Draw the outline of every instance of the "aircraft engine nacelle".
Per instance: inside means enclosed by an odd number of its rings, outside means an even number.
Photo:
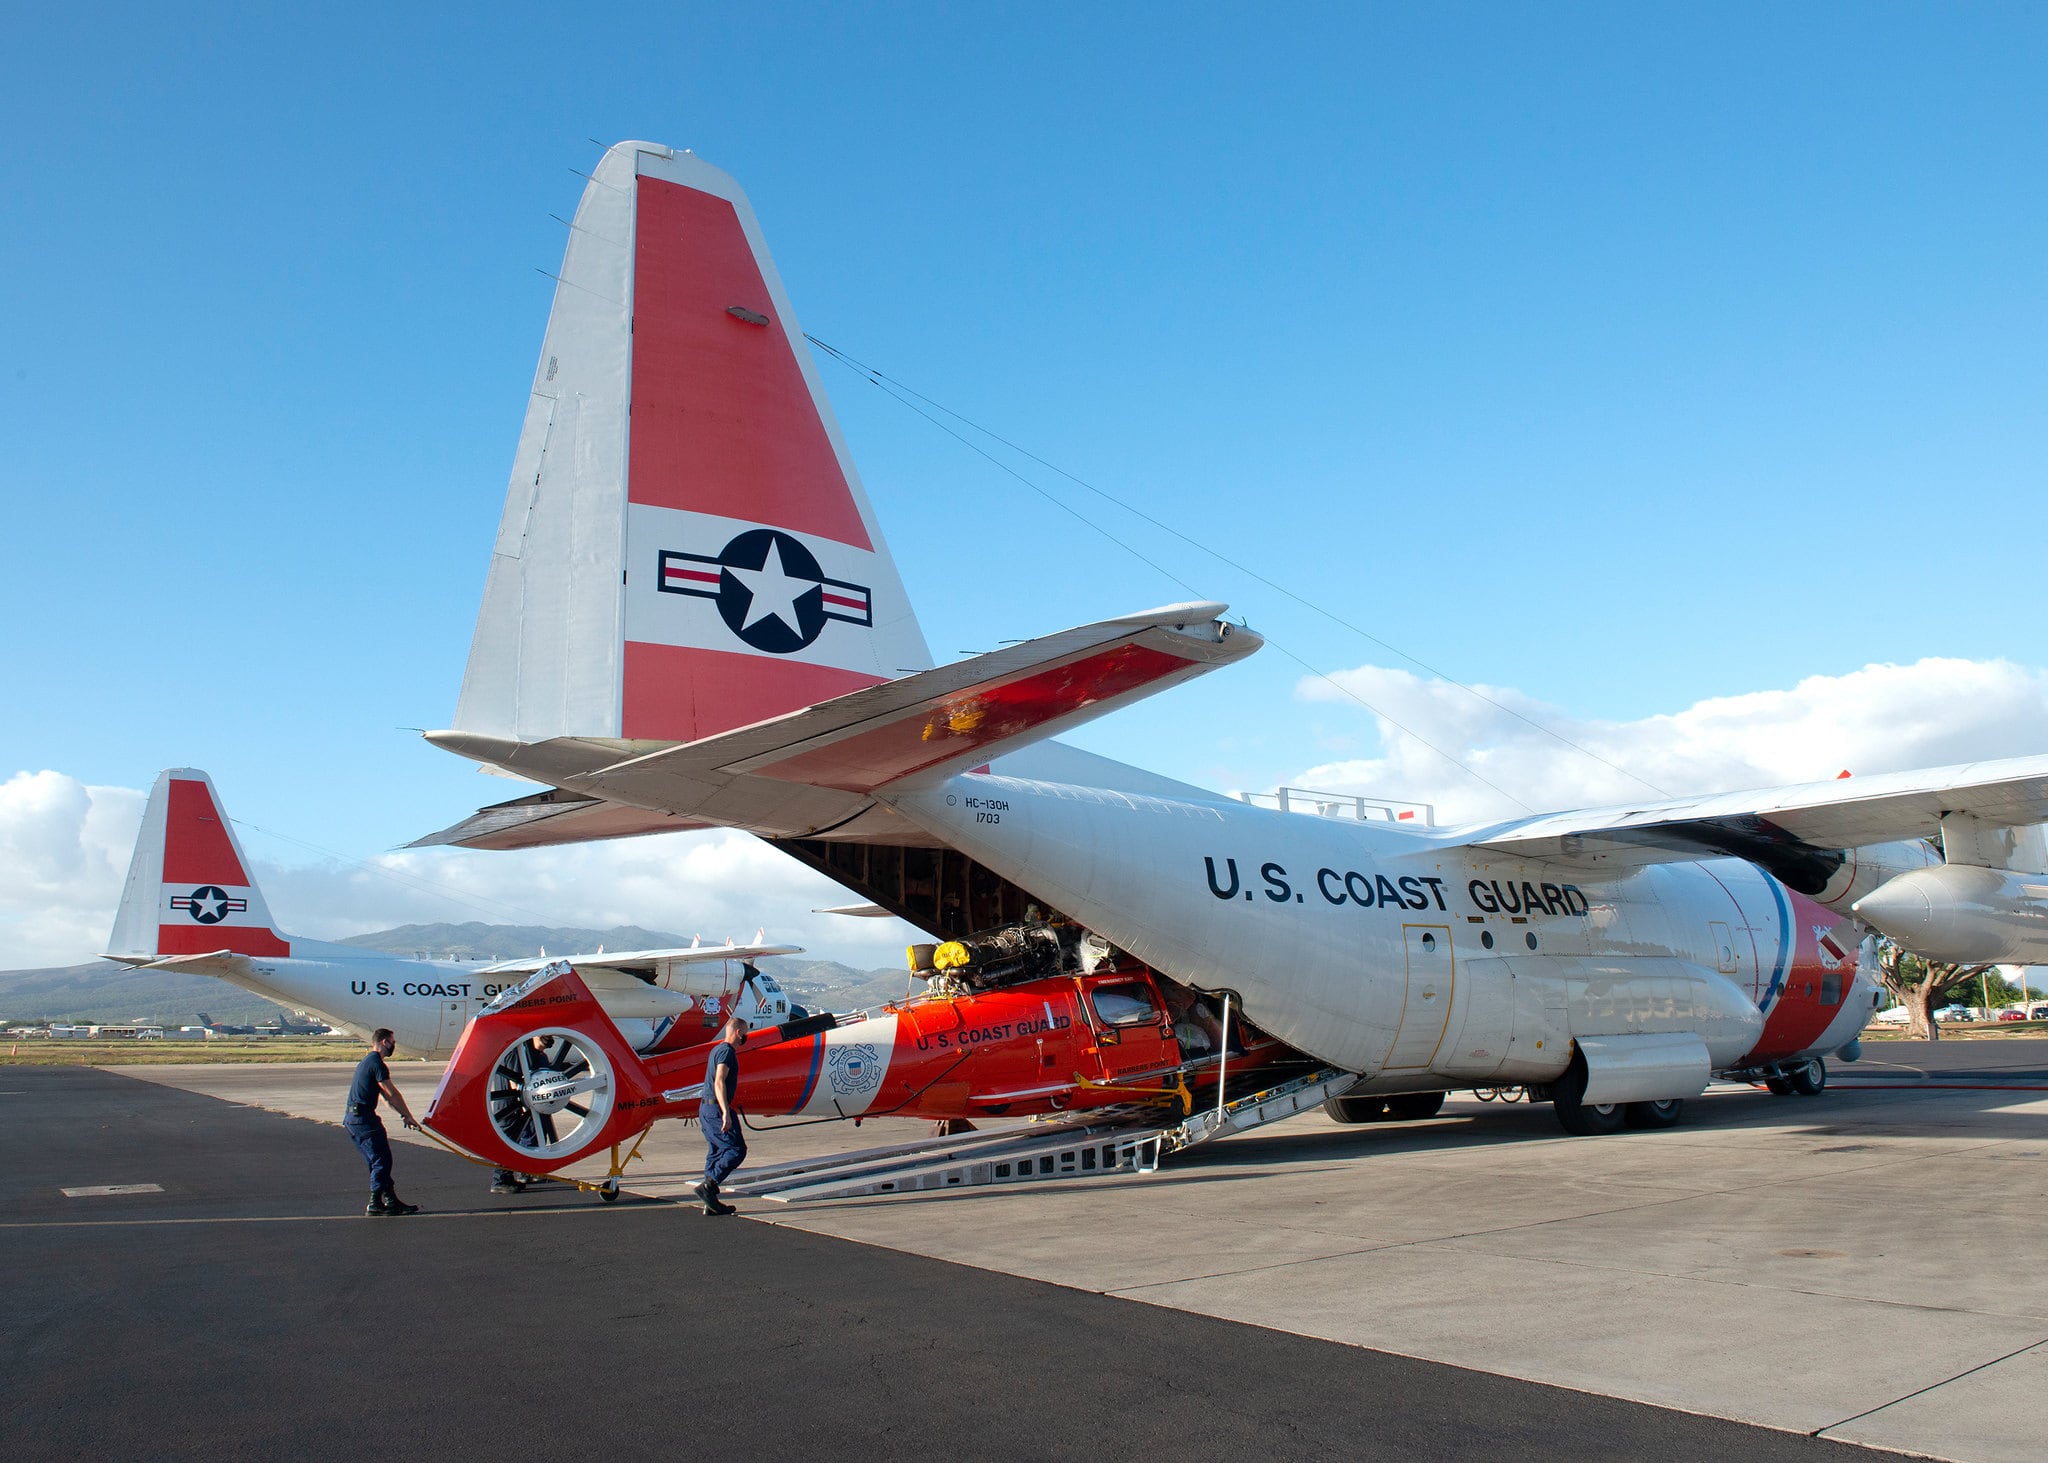
[[[1854,914],[1916,955],[1938,961],[1962,963],[2048,963],[2048,876],[1966,865],[1952,864],[1917,870],[1893,878],[1852,906]]]

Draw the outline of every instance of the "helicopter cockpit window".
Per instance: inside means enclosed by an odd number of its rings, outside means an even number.
[[[1136,983],[1099,986],[1091,992],[1091,999],[1098,1017],[1110,1026],[1131,1026],[1158,1022],[1161,1018],[1148,986]]]

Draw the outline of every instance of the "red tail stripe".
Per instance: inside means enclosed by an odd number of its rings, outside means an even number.
[[[884,677],[765,656],[629,641],[624,645],[622,735],[629,739],[692,741],[772,718],[880,683]]]
[[[747,323],[727,312],[735,304],[759,313],[770,309],[768,290],[732,203],[676,184],[645,177],[638,180],[632,348],[632,408],[627,493],[631,502],[708,514],[815,535],[869,550],[873,548],[784,326],[772,316],[764,326]]]
[[[248,886],[251,882],[235,852],[226,824],[205,783],[196,780],[171,779],[168,794],[163,879],[168,884]]]
[[[196,924],[192,925],[163,925],[159,927],[158,952],[163,955],[206,954],[224,950],[247,955],[285,957],[290,955],[290,944],[267,928]]]

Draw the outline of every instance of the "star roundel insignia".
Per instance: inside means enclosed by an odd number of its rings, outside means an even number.
[[[667,550],[660,552],[658,587],[664,592],[714,598],[722,621],[739,640],[758,652],[784,656],[811,646],[831,619],[868,628],[872,624],[870,591],[865,587],[828,578],[811,550],[793,535],[774,529],[756,528],[737,534],[714,558]]]
[[[221,922],[227,914],[247,910],[247,900],[229,894],[218,886],[208,885],[196,888],[188,895],[173,897],[170,902],[171,909],[189,914],[192,919],[201,924],[215,924]]]

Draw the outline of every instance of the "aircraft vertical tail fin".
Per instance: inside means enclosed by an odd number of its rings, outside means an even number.
[[[206,773],[192,768],[162,771],[149,796],[110,941],[109,954],[117,958],[176,956],[228,951],[255,956],[289,956],[291,942],[275,928],[246,858]]]
[[[570,230],[455,719],[455,729],[530,742],[565,736],[687,743],[788,713],[932,665],[927,648],[745,194],[729,176],[688,153],[631,141],[608,149],[585,190]]]

